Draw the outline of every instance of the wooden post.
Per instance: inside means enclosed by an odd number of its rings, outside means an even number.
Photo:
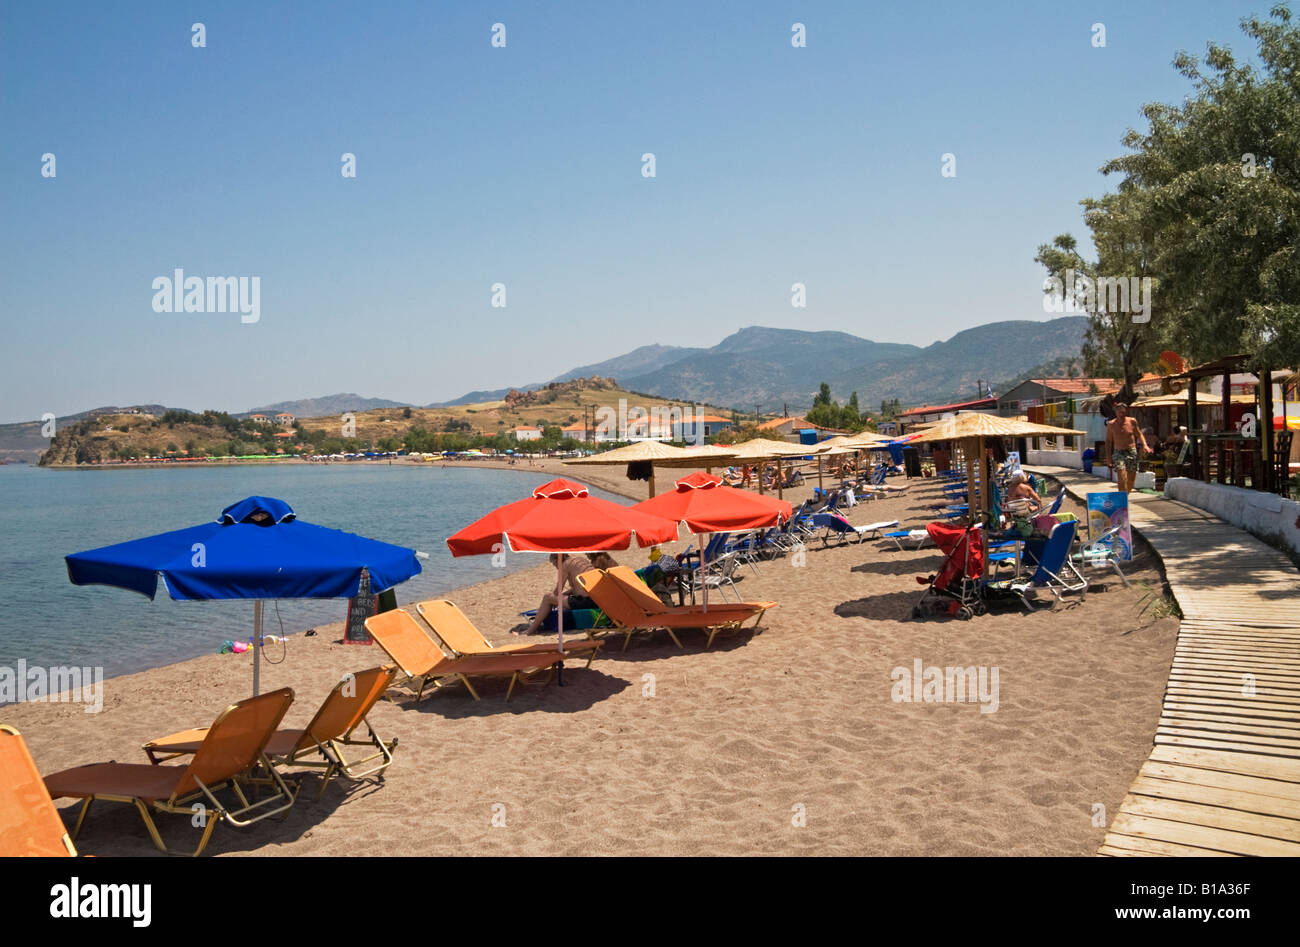
[[[766,462],[760,459],[757,463],[757,474],[758,486],[760,495],[764,494],[763,476]]]
[[[1274,458],[1275,438],[1273,426],[1272,379],[1272,368],[1263,371],[1260,376],[1262,388],[1260,395],[1260,412],[1262,416],[1258,421],[1261,449],[1260,453],[1262,469],[1257,477],[1260,482],[1260,486],[1252,485],[1256,489],[1262,489],[1269,492],[1278,492],[1280,485],[1274,482]]]
[[[1188,400],[1187,408],[1189,437],[1197,431],[1197,401],[1196,378],[1189,379]],[[1200,479],[1200,453],[1203,443],[1193,439],[1190,452],[1191,457],[1192,475],[1194,479]]]
[[[652,498],[656,495],[655,490],[656,490],[655,483],[655,469],[652,461],[651,468],[651,472],[648,481],[648,498]]]
[[[782,459],[779,455],[776,460],[777,465],[776,472],[776,480],[778,488],[778,498],[783,498],[783,474]]]
[[[965,453],[968,496],[968,516],[972,516],[977,508],[977,500],[975,478],[978,462],[979,438],[966,438],[963,443],[963,452]]]

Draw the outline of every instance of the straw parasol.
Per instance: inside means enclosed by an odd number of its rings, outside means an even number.
[[[967,458],[968,510],[973,513],[976,507],[975,466],[981,464],[981,481],[987,484],[990,478],[989,472],[982,467],[983,452],[980,445],[987,439],[1014,437],[1070,436],[1086,434],[1083,430],[1061,428],[1027,421],[1017,418],[1006,418],[988,414],[972,412],[946,419],[913,438],[913,443],[945,441],[961,441]],[[985,488],[983,498],[986,504],[991,502],[991,490]]]
[[[565,465],[623,465],[648,462],[652,464],[662,464],[669,461],[680,460],[693,456],[685,450],[657,441],[645,440],[583,458],[565,461]],[[649,483],[649,496],[655,496],[653,466]]]
[[[777,473],[778,495],[783,496],[781,459],[788,457],[799,457],[823,452],[825,442],[809,445],[760,438],[756,438],[732,445],[731,449],[734,453],[734,460],[741,462],[757,462],[759,466],[759,492],[763,493],[762,476],[763,462],[775,459],[777,463]]]
[[[655,461],[656,466],[668,468],[700,468],[712,471],[712,466],[728,464],[737,456],[733,448],[714,445],[702,445],[683,448],[684,456]]]

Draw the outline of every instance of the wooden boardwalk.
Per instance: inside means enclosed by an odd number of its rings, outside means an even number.
[[[1133,527],[1156,551],[1183,616],[1152,750],[1111,823],[1098,854],[1116,856],[1171,855],[1300,855],[1300,574],[1288,558],[1247,533],[1193,506],[1146,494],[1130,494],[1130,516]],[[1076,498],[1113,489],[1113,485],[1069,468],[1039,467],[1034,471],[1058,479]]]

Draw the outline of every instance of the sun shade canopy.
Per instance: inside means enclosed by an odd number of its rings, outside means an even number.
[[[65,556],[69,579],[76,585],[102,584],[135,591],[154,599],[160,575],[172,600],[316,598],[341,598],[357,596],[363,568],[369,571],[371,590],[379,592],[417,575],[422,569],[414,550],[299,521],[288,504],[275,498],[251,497],[225,508],[217,521]]]
[[[674,541],[677,537],[677,522],[592,496],[584,485],[564,479],[556,479],[535,489],[530,497],[500,507],[459,531],[446,541],[453,556],[492,554],[503,550],[566,553],[628,549],[635,543],[643,547]]]
[[[1085,431],[1069,429],[1034,423],[1014,418],[1005,418],[982,413],[968,413],[944,420],[912,438],[912,442],[928,442],[958,440],[968,438],[1033,437],[1083,435]]]
[[[683,523],[694,533],[726,532],[775,526],[792,515],[792,507],[789,502],[724,486],[718,477],[703,473],[696,473],[677,481],[675,490],[638,503],[633,509]]]

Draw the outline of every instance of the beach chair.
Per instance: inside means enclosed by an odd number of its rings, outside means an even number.
[[[929,532],[925,529],[901,529],[883,533],[882,538],[890,540],[894,542],[899,551],[906,551],[902,541],[907,540],[915,543],[913,550],[920,550],[930,538]]]
[[[847,543],[850,537],[854,537],[858,543],[863,539],[862,533],[842,516],[834,513],[816,513],[813,518],[814,524],[822,529],[821,536],[824,548],[829,545],[829,539],[832,535],[840,537],[840,545]]]
[[[536,654],[478,656],[454,658],[447,656],[411,615],[399,608],[367,618],[364,625],[373,638],[396,663],[409,681],[417,680],[416,701],[422,700],[426,686],[432,683],[436,690],[456,682],[461,683],[476,701],[481,698],[471,682],[471,678],[509,677],[510,681],[506,696],[507,703],[515,686],[534,674],[548,669],[564,657],[557,649]]]
[[[675,631],[683,629],[702,629],[707,633],[706,650],[717,633],[722,628],[736,628],[759,611],[739,612],[733,608],[711,607],[707,613],[701,609],[686,613],[658,612],[651,614],[625,592],[617,580],[607,575],[603,570],[592,569],[577,576],[578,583],[597,604],[617,625],[611,631],[624,633],[623,650],[626,650],[633,634],[664,629],[679,648],[684,648]]]
[[[739,603],[740,597],[734,585],[734,573],[739,562],[738,553],[732,552],[720,554],[702,567],[697,569],[692,577],[691,585],[694,590],[717,589],[721,595],[729,588]]]
[[[1045,589],[1051,592],[1057,601],[1063,601],[1062,594],[1067,591],[1085,593],[1089,582],[1081,576],[1071,579],[1067,570],[1069,556],[1077,527],[1077,520],[1057,524],[1052,530],[1037,560],[1037,567],[1031,576],[1021,578],[988,580],[983,583],[984,589],[997,593],[1010,593],[1017,596],[1027,611],[1034,611],[1034,606],[1029,597],[1030,593],[1037,589]]]
[[[606,575],[615,581],[621,590],[648,615],[690,615],[698,617],[706,616],[716,621],[722,613],[729,612],[744,620],[756,616],[757,620],[753,627],[758,627],[766,610],[777,606],[777,602],[761,601],[744,602],[739,604],[723,602],[716,605],[711,603],[706,614],[701,605],[679,606],[665,605],[637,575],[635,571],[625,566],[616,566],[605,570]]]
[[[1120,566],[1111,542],[1123,529],[1122,524],[1107,529],[1096,541],[1084,545],[1070,557],[1069,563],[1071,569],[1079,579],[1086,580],[1081,569],[1090,567],[1095,568],[1108,567],[1118,575],[1125,587],[1129,587],[1129,583]]]
[[[310,767],[324,770],[316,798],[321,797],[333,776],[339,773],[356,780],[380,773],[392,763],[396,739],[386,742],[378,737],[367,717],[399,672],[394,665],[386,665],[347,675],[336,684],[304,729],[278,729],[268,742],[264,752],[274,765],[281,767]],[[151,763],[156,765],[197,751],[208,734],[208,728],[181,731],[146,743],[143,748]],[[344,747],[370,746],[375,752],[360,759],[347,760]],[[353,739],[354,731],[364,723],[369,739]]]
[[[52,798],[68,797],[85,799],[71,837],[76,840],[93,801],[104,800],[134,804],[158,850],[168,852],[151,815],[151,810],[194,817],[204,809],[204,831],[193,855],[197,856],[205,849],[217,824],[222,821],[242,828],[289,810],[295,797],[264,752],[293,699],[292,689],[284,688],[232,704],[217,717],[187,765],[161,765],[108,762],[80,766],[45,777],[45,785]],[[273,794],[250,804],[239,782],[259,763],[266,769]],[[215,793],[228,786],[238,798],[241,808],[229,809]]]
[[[457,606],[446,600],[429,600],[417,603],[416,610],[441,643],[455,657],[493,657],[515,655],[536,655],[554,660],[557,654],[557,643],[549,641],[514,643],[494,647]],[[588,669],[603,642],[589,638],[565,639],[563,653],[564,658],[586,656]]]
[[[0,724],[0,812],[0,857],[53,857],[76,856],[76,851],[19,730]]]

